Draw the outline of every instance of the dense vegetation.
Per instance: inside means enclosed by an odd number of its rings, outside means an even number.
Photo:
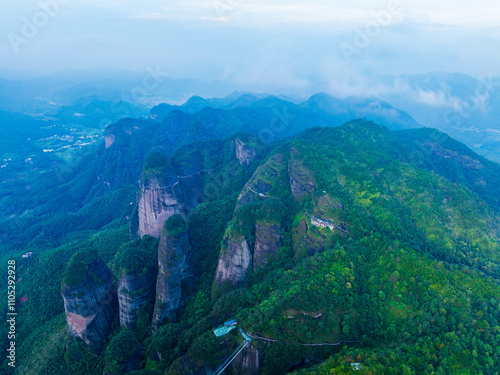
[[[143,171],[141,175],[141,180],[143,184],[148,185],[150,178],[154,176],[160,184],[165,185],[169,184],[171,182],[172,174],[171,172],[172,166],[168,158],[164,154],[157,152],[150,154],[147,158],[144,165]]]
[[[164,228],[164,233],[169,236],[175,236],[181,233],[182,233],[186,232],[187,228],[186,222],[185,221],[180,214],[175,214],[167,219],[164,225],[163,230]]]
[[[143,238],[123,244],[116,253],[113,263],[113,268],[115,275],[120,276],[124,273],[135,271],[142,273],[156,273],[158,265],[157,254],[158,240],[150,236],[144,236]]]
[[[174,110],[160,123],[140,122],[140,132],[117,138],[112,147],[97,152],[61,175],[60,184],[43,175],[33,182],[30,194],[11,191],[2,201],[18,205],[2,209],[3,260],[17,259],[18,307],[22,315],[18,325],[18,374],[95,374],[123,372],[127,362],[143,349],[136,359],[143,374],[180,374],[206,366],[215,369],[243,340],[235,330],[221,344],[211,329],[234,317],[245,331],[257,337],[252,344],[262,353],[260,371],[264,374],[294,373],[299,374],[355,373],[350,363],[362,363],[361,374],[494,374],[500,372],[500,227],[500,166],[484,159],[440,132],[424,129],[393,132],[367,121],[354,121],[338,128],[312,128],[272,147],[264,148],[255,136],[237,135],[258,150],[259,156],[247,166],[234,158],[234,137],[218,141],[226,125],[231,132],[241,130],[253,110],[257,119],[268,118],[269,113],[247,108],[238,116],[209,108],[189,122],[183,113]],[[176,322],[167,323],[152,334],[149,328],[151,306],[145,306],[135,331],[121,329],[116,317],[105,351],[97,358],[87,354],[81,341],[68,344],[60,285],[75,285],[90,276],[84,270],[94,259],[102,259],[110,266],[115,282],[123,273],[135,270],[156,275],[158,238],[130,239],[129,224],[136,201],[136,182],[145,160],[143,181],[151,175],[185,176],[208,170],[200,176],[200,203],[186,219],[176,214],[166,222],[165,231],[171,236],[188,230],[197,280]],[[277,257],[261,270],[250,270],[243,286],[220,294],[211,294],[219,253],[236,232],[253,241],[257,222],[280,226],[284,236]],[[311,225],[312,216],[334,222],[340,230]],[[171,139],[155,136],[168,127]],[[34,251],[32,258],[20,258],[25,251]],[[173,127],[184,120],[186,127]],[[324,343],[340,345],[310,346]]]

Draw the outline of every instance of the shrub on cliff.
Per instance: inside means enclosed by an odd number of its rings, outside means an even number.
[[[177,214],[172,216],[165,222],[164,227],[164,231],[166,235],[169,235],[174,236],[178,234],[182,233],[186,231],[187,227],[186,221],[183,219],[181,215]]]
[[[152,176],[156,177],[160,184],[168,184],[170,180],[174,173],[172,165],[168,157],[163,154],[159,152],[154,152],[149,155],[146,160],[143,169],[141,176],[141,180],[145,185],[148,184],[149,180]]]
[[[92,248],[87,248],[76,253],[71,259],[65,272],[63,280],[63,284],[70,286],[75,286],[79,284],[84,281],[88,273],[89,269],[89,265],[94,262],[98,259],[97,253]]]

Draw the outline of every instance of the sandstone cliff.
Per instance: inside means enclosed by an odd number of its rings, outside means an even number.
[[[167,321],[175,321],[177,310],[183,303],[182,294],[182,284],[184,280],[193,276],[192,264],[186,223],[180,215],[174,215],[166,221],[164,227],[158,248],[158,275],[156,287],[156,301],[154,311],[152,326],[152,330],[154,331]]]
[[[70,337],[79,338],[84,342],[90,352],[98,353],[102,350],[104,341],[109,333],[112,320],[116,310],[116,292],[111,280],[111,274],[105,263],[90,252],[83,252],[75,255],[68,266],[62,287],[62,293]]]
[[[251,245],[247,239],[241,235],[232,233],[230,228],[226,233],[224,240],[223,239],[224,244],[220,252],[215,278],[215,281],[212,292],[214,298],[222,294],[231,288],[240,285],[245,279],[249,269],[252,264],[252,254]]]
[[[185,218],[190,211],[194,209],[201,203],[217,196],[226,189],[231,190],[230,181],[247,179],[249,174],[249,166],[255,161],[259,159],[263,146],[256,137],[246,134],[240,134],[236,137],[226,140],[212,140],[184,146],[178,149],[170,161],[164,154],[155,152],[149,155],[144,165],[139,187],[137,212],[132,215],[131,226],[131,239],[148,235],[159,238],[164,222],[172,215],[179,214]]]
[[[253,256],[253,266],[255,271],[256,271],[266,266],[268,262],[274,258],[278,254],[279,248],[283,243],[283,238],[281,225],[275,224],[273,223],[261,222],[255,224],[255,242]]]
[[[118,288],[117,286],[120,317],[120,325],[131,330],[135,329],[139,318],[143,316],[142,324],[148,324],[154,303],[155,295],[155,285],[157,274],[157,256],[158,240],[150,236],[145,236],[144,238],[135,240],[122,245],[116,254],[112,263],[113,267],[113,272],[118,278]]]
[[[299,151],[294,147],[283,147],[267,159],[265,163],[258,167],[239,195],[238,200],[231,224],[227,230],[221,248],[214,283],[212,289],[212,298],[216,298],[230,290],[242,285],[251,266],[255,272],[263,268],[276,257],[284,243],[284,232],[292,233],[287,245],[289,254],[294,253],[297,260],[324,250],[327,238],[327,231],[334,230],[343,236],[346,232],[342,213],[343,207],[339,200],[325,191],[318,191],[315,175],[306,165]],[[243,147],[236,142],[236,149]]]
[[[227,229],[220,252],[214,283],[212,289],[212,298],[214,299],[230,290],[239,287],[246,278],[250,268],[257,271],[265,266],[278,252],[283,240],[282,229],[283,216],[286,210],[281,199],[277,196],[288,188],[282,181],[288,181],[286,165],[286,157],[282,154],[278,153],[269,158],[265,164],[256,169],[252,177],[246,184],[239,196],[231,226]],[[274,184],[277,179],[280,184]]]
[[[257,148],[251,146],[250,142],[247,141],[241,137],[237,137],[234,142],[235,146],[235,153],[236,157],[241,165],[248,165],[256,158],[257,154]]]
[[[127,329],[135,329],[137,324],[138,314],[141,308],[147,303],[153,305],[155,293],[155,279],[152,274],[144,274],[140,271],[131,271],[133,272],[124,273],[118,283],[118,295],[120,318],[120,324]]]
[[[173,215],[178,214],[186,217],[186,210],[184,204],[184,196],[178,179],[174,169],[167,157],[160,153],[153,153],[147,159],[141,176],[140,189],[140,196],[138,202],[138,234],[141,238],[145,235],[150,235],[158,238],[161,234],[163,226],[166,220]]]

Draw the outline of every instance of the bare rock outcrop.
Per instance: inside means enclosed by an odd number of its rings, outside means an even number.
[[[288,164],[288,170],[290,182],[290,188],[292,193],[296,200],[300,202],[305,196],[308,196],[314,192],[316,188],[314,181],[314,177],[311,171],[304,167],[301,162],[293,157],[297,152],[292,149],[291,153],[291,157]]]
[[[184,280],[194,276],[192,266],[189,243],[189,238],[185,221],[180,215],[174,215],[166,221],[158,249],[158,275],[156,287],[156,301],[154,311],[152,326],[152,330],[154,331],[167,321],[175,321],[178,308],[183,304],[182,293],[182,284]]]
[[[235,142],[235,151],[236,157],[241,166],[242,164],[248,165],[256,158],[257,154],[257,149],[254,147],[249,146],[249,145],[237,137],[234,142]]]
[[[131,271],[133,272],[124,273],[118,283],[118,295],[120,319],[120,325],[128,329],[135,329],[137,324],[138,314],[141,308],[147,303],[154,304],[155,288],[155,280],[151,274],[144,274],[140,271]]]
[[[138,234],[140,238],[147,234],[157,238],[161,235],[162,229],[166,220],[173,215],[178,214],[185,217],[186,213],[183,193],[177,176],[173,167],[167,157],[160,153],[153,153],[147,159],[141,176],[140,189],[140,196],[138,202]]]
[[[216,298],[231,289],[240,285],[246,278],[248,271],[252,264],[253,253],[250,241],[241,235],[232,233],[229,228],[223,241],[224,243],[220,252],[214,283],[212,289],[212,297]]]
[[[255,242],[253,256],[253,262],[254,270],[256,271],[266,266],[269,260],[278,254],[279,248],[283,242],[282,230],[280,225],[271,223],[262,222],[260,223],[256,223],[255,228]]]
[[[112,321],[116,310],[116,292],[112,283],[111,274],[104,261],[90,252],[83,252],[75,255],[68,266],[62,287],[62,293],[69,333],[70,337],[80,339],[84,342],[91,353],[98,354],[103,348],[104,342],[110,330]]]

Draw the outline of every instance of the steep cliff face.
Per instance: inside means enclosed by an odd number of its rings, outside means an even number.
[[[289,189],[285,154],[277,153],[268,159],[266,163],[257,169],[250,180],[246,183],[238,198],[237,206],[233,216],[232,225],[226,232],[219,256],[219,259],[212,291],[212,297],[215,298],[236,287],[244,281],[251,266],[256,271],[264,267],[278,252],[283,240],[282,227],[283,216],[285,213],[282,201],[279,195]],[[254,242],[250,241],[252,237],[256,238]]]
[[[178,214],[185,216],[184,200],[181,188],[177,181],[169,185],[165,186],[158,181],[154,176],[145,184],[141,184],[140,191],[140,198],[138,204],[139,236],[150,235],[154,237],[160,237],[164,222],[173,215]]]
[[[249,142],[244,142],[246,141],[239,138],[236,138],[234,142],[235,142],[235,153],[236,157],[241,165],[248,165],[256,158],[257,154],[257,148],[250,145]]]
[[[163,226],[166,220],[173,215],[178,214],[186,216],[183,193],[176,173],[173,166],[165,155],[158,153],[153,153],[147,159],[141,176],[140,191],[140,197],[138,201],[138,234],[141,238],[145,235],[150,235],[158,238],[161,234]]]
[[[114,143],[116,138],[114,134],[110,133],[109,134],[105,134],[104,138],[105,140],[105,148],[107,149]]]
[[[182,296],[182,285],[183,281],[193,276],[191,255],[189,252],[189,238],[186,223],[180,215],[175,215],[166,221],[158,249],[158,275],[156,287],[156,301],[154,311],[152,326],[153,332],[168,320],[175,321],[177,310],[183,303]]]
[[[142,328],[149,323],[149,319],[154,305],[155,293],[155,286],[157,274],[157,258],[158,240],[150,236],[145,236],[144,238],[135,240],[120,246],[116,254],[112,263],[113,267],[112,272],[119,277],[117,290],[118,296],[120,319],[121,326],[131,330],[135,329],[140,317]]]
[[[294,251],[296,260],[315,254],[324,250],[327,238],[327,231],[335,231],[341,234],[346,233],[346,224],[342,218],[343,207],[339,200],[325,191],[318,191],[315,175],[306,165],[300,152],[294,146],[280,149],[258,168],[240,193],[230,229],[226,233],[225,242],[220,251],[218,265],[212,292],[214,298],[241,284],[245,279],[251,266],[256,272],[263,268],[276,257],[280,249],[284,244],[284,232],[292,233],[288,247],[290,252]],[[289,212],[289,207],[295,207],[293,213]],[[255,238],[253,245],[247,239]]]
[[[223,293],[228,286],[236,286],[242,283],[245,279],[252,262],[252,252],[250,243],[244,236],[237,234],[231,234],[230,230],[226,234],[223,247],[221,250],[218,262],[215,278],[215,282],[213,290],[213,295],[219,295]]]
[[[298,151],[292,147],[290,154],[290,159],[288,163],[288,170],[290,185],[290,189],[294,197],[297,201],[301,202],[303,198],[312,194],[316,190],[316,186],[314,181],[314,177],[313,173],[302,165],[301,161],[294,157],[298,155]]]
[[[118,283],[118,295],[120,319],[120,324],[127,329],[135,329],[137,322],[139,310],[147,303],[153,304],[155,295],[155,279],[152,274],[148,273],[144,274],[138,271],[134,271],[123,274]]]
[[[282,230],[281,225],[270,223],[263,222],[255,224],[255,242],[253,256],[253,262],[254,270],[256,271],[266,266],[268,262],[278,254],[279,248],[283,242]]]
[[[69,333],[71,337],[82,339],[91,353],[98,353],[102,350],[104,341],[108,335],[116,308],[116,292],[111,280],[111,274],[104,261],[88,254],[77,254],[70,263],[62,288],[62,293]]]
[[[156,237],[160,236],[164,222],[172,215],[179,214],[185,218],[189,212],[205,201],[217,197],[225,189],[229,191],[233,188],[230,182],[237,180],[247,179],[250,165],[260,158],[264,147],[254,135],[240,134],[236,137],[225,140],[211,140],[187,145],[179,148],[172,157],[171,162],[163,153],[151,153],[146,160],[141,177],[137,210],[137,214],[132,216],[131,225],[131,237],[149,235]]]

